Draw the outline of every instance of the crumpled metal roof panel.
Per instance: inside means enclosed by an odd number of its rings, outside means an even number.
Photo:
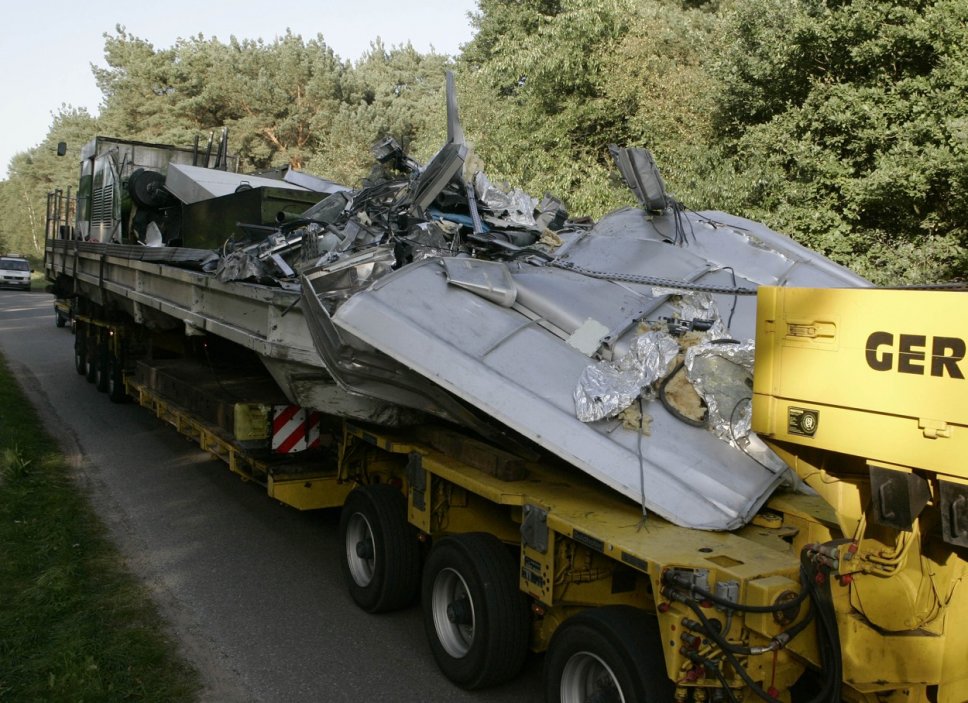
[[[433,259],[403,267],[349,298],[332,317],[338,328],[398,361],[483,412],[662,517],[685,527],[709,530],[731,530],[746,524],[785,477],[785,467],[770,453],[738,450],[704,430],[681,422],[654,401],[643,406],[652,421],[647,435],[612,418],[584,424],[576,418],[573,392],[580,375],[592,359],[567,341],[590,318],[612,332],[607,345],[618,357],[639,329],[639,322],[675,314],[676,296],[653,285],[593,278],[565,269],[526,263],[505,263],[516,293],[503,299],[489,290],[490,299],[462,285],[452,285],[440,260]],[[566,243],[564,259],[588,269],[675,278],[682,281],[753,288],[760,283],[792,282],[803,285],[863,285],[865,281],[758,224],[736,218],[710,226],[707,217],[690,212],[686,245],[670,244],[662,234],[673,221],[630,210],[603,219],[596,228]],[[754,298],[716,294],[721,311],[734,305],[732,327],[751,337],[755,313]],[[463,259],[463,269],[473,270],[475,259]]]

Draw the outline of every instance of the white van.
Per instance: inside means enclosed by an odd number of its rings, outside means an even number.
[[[28,260],[24,258],[11,256],[0,256],[0,287],[18,288],[24,290],[30,290],[32,269]]]

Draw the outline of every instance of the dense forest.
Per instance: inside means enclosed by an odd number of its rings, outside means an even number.
[[[246,171],[287,164],[348,184],[358,184],[371,168],[371,145],[384,136],[394,136],[418,162],[426,161],[445,140],[444,72],[456,71],[464,130],[481,166],[492,180],[505,180],[538,195],[548,191],[565,200],[572,213],[597,216],[631,199],[615,177],[606,145],[646,146],[654,153],[671,193],[691,209],[719,209],[759,220],[884,285],[959,280],[968,278],[968,0],[479,0],[472,39],[457,58],[375,43],[356,63],[340,59],[319,36],[308,40],[292,33],[268,42],[233,37],[228,43],[198,35],[159,49],[119,27],[105,35],[105,68],[94,71],[103,99],[98,116],[66,105],[55,115],[44,143],[11,159],[8,179],[0,183],[0,248],[41,256],[46,192],[73,183],[80,146],[96,134],[183,145],[225,127]],[[67,158],[55,156],[60,140],[70,145]]]

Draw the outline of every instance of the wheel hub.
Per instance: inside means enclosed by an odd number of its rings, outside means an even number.
[[[372,528],[363,513],[354,513],[349,520],[345,540],[345,546],[347,562],[351,576],[358,586],[367,587],[373,579],[376,566],[374,542]]]
[[[461,658],[467,655],[474,641],[475,625],[474,603],[471,597],[466,583],[463,578],[456,570],[448,568],[438,573],[434,581],[430,606],[438,639],[444,649],[451,657]]]
[[[359,558],[369,560],[374,557],[374,551],[372,542],[368,540],[361,540],[356,543],[356,553]]]
[[[470,625],[473,621],[473,614],[467,597],[460,597],[447,605],[447,614],[448,620],[452,623],[460,625]]]
[[[562,673],[561,684],[561,703],[624,703],[625,699],[614,673],[607,663],[592,652],[577,652],[568,660]]]

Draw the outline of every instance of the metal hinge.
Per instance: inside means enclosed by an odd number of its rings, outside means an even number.
[[[528,547],[543,554],[547,552],[548,546],[548,530],[547,521],[548,511],[534,505],[526,504],[523,508],[523,517],[522,524],[520,529],[523,543]]]
[[[946,422],[942,421],[925,419],[919,419],[918,424],[919,428],[923,430],[923,436],[930,439],[947,438],[951,438],[951,429]]]
[[[426,509],[426,502],[425,498],[426,486],[426,474],[422,465],[422,456],[416,452],[411,452],[408,457],[408,463],[406,469],[409,486],[412,497],[412,501],[414,508],[422,511]]]

